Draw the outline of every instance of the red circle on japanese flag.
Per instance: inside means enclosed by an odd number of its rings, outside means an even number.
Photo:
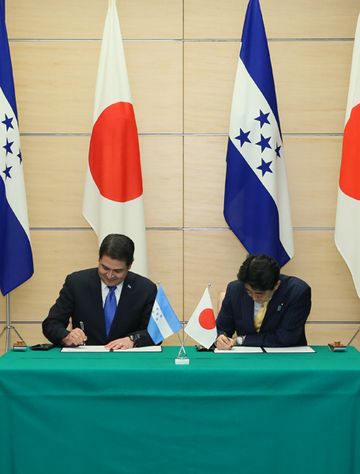
[[[100,114],[93,127],[89,151],[89,167],[93,178],[102,196],[114,201],[121,202],[132,200],[142,195],[143,190],[142,183],[140,156],[136,123],[132,103],[119,102],[109,106]]]
[[[203,328],[209,330],[214,329],[216,325],[215,320],[214,313],[212,309],[208,308],[205,309],[200,312],[199,317],[199,325]]]
[[[349,119],[346,124],[344,132],[342,156],[339,185],[342,191],[347,195],[357,200],[360,200],[360,188],[359,184],[360,180],[360,161],[359,157],[360,151],[360,103],[352,109]]]

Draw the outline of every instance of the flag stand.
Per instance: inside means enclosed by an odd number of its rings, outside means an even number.
[[[7,353],[10,349],[11,343],[11,330],[13,330],[20,339],[26,345],[25,341],[17,330],[14,325],[11,324],[10,311],[10,294],[6,294],[6,323],[4,328],[3,329],[0,334],[0,340],[3,335],[5,332],[5,350]]]
[[[190,360],[188,356],[187,355],[184,345],[185,340],[184,335],[184,322],[182,322],[183,326],[182,331],[183,335],[182,340],[179,335],[178,333],[178,335],[180,342],[181,345],[177,356],[175,359],[175,364],[178,365],[188,365],[190,364]]]
[[[175,359],[175,364],[178,365],[188,365],[190,364],[190,360],[187,355],[184,345],[181,345],[177,356]]]

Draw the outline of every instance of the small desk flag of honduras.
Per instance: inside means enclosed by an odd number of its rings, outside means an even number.
[[[292,226],[282,139],[273,75],[266,35],[259,0],[249,0],[242,35],[242,42],[234,88],[226,159],[227,163],[224,204],[224,217],[230,228],[244,246],[248,252],[255,254],[265,254],[274,257],[282,267],[294,255]]]
[[[359,14],[357,25],[353,50],[352,64],[345,120],[345,126],[343,139],[342,158],[340,173],[337,207],[335,233],[335,240],[337,248],[348,266],[352,275],[358,297],[360,297],[360,16]]]
[[[23,159],[21,153],[16,102],[12,69],[8,39],[5,20],[5,0],[0,0],[0,177],[0,288],[3,295],[7,294],[30,278],[33,273],[33,261],[30,240],[26,197],[23,173]]]
[[[173,334],[178,332],[182,326],[175,312],[171,306],[162,287],[159,285],[156,297],[153,307],[147,330],[154,343],[157,344]]]
[[[213,308],[208,288],[206,288],[201,299],[189,320],[185,328],[185,332],[196,341],[208,349],[213,344],[217,337],[216,322]]]
[[[147,260],[143,200],[143,189],[139,146],[137,129],[128,79],[124,50],[115,0],[110,0],[104,30],[100,55],[95,96],[93,126],[90,144],[82,213],[96,233],[100,243],[107,234],[114,233],[126,234],[135,242],[135,258],[133,269],[143,275],[147,275]]]

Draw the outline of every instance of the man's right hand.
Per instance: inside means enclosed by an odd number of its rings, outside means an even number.
[[[65,346],[78,346],[83,345],[87,338],[84,332],[79,328],[74,328],[64,339],[63,337],[62,341]]]
[[[215,343],[217,349],[224,350],[231,350],[235,343],[233,339],[226,336],[227,335],[221,334],[223,335],[219,335]]]

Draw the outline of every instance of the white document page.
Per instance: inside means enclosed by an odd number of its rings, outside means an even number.
[[[215,348],[214,353],[228,354],[243,353],[262,353],[263,351],[261,347],[241,346],[235,346],[230,350],[224,350],[216,349]]]
[[[270,353],[312,353],[316,351],[311,347],[309,346],[295,346],[293,347],[265,347],[263,348],[265,352]]]
[[[103,346],[85,345],[84,346],[72,347],[65,347],[61,349],[61,352],[81,353],[88,352],[86,353],[95,352],[110,352],[110,350]],[[162,352],[162,346],[145,346],[143,347],[137,347],[129,349],[122,349],[111,351],[111,352]]]

